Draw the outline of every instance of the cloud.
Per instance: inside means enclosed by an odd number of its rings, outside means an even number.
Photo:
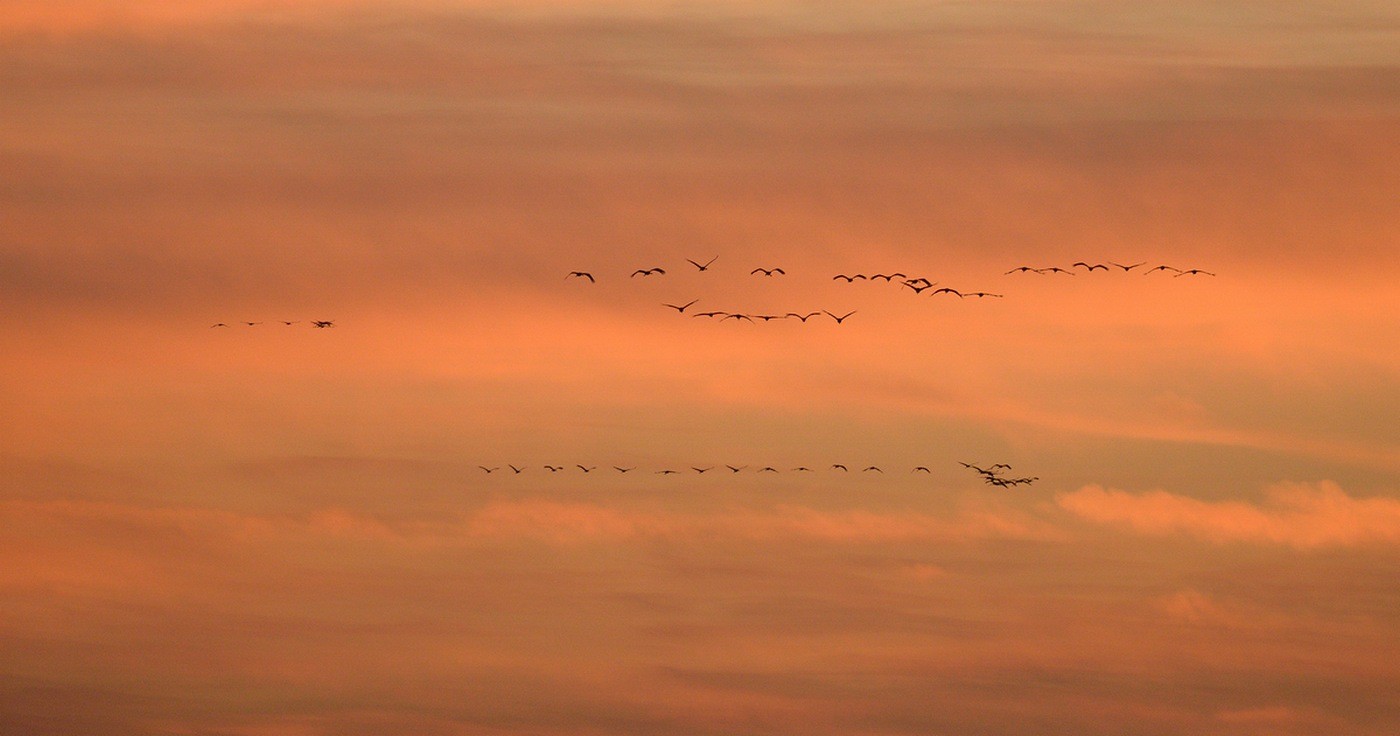
[[[1267,489],[1265,502],[1257,504],[1240,501],[1211,502],[1163,491],[1138,494],[1091,485],[1055,498],[1060,507],[1084,519],[1103,524],[1123,526],[1145,535],[1164,536],[1180,534],[1198,537],[1216,543],[1268,543],[1307,549],[1400,543],[1400,500],[1385,497],[1353,498],[1333,482],[1325,481],[1315,484],[1284,484]]]

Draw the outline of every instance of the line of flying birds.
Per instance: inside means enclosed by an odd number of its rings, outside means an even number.
[[[815,472],[813,468],[806,466],[799,466],[784,470],[771,466],[756,467],[747,465],[687,466],[690,473],[702,474],[723,468],[736,475],[750,469],[755,473]],[[1005,478],[1000,475],[1009,465],[1002,463],[995,464],[986,469],[967,463],[959,463],[966,467],[973,468],[984,475],[989,484],[1005,487],[1034,483],[1038,478]],[[863,467],[835,463],[828,467],[828,471],[872,473],[884,474],[885,470],[873,464]],[[599,470],[599,466],[576,464],[571,466],[547,464],[539,467],[551,473],[576,470],[589,473]],[[508,464],[504,466],[476,466],[487,474],[509,469],[513,474],[521,474],[531,467]],[[663,468],[649,472],[661,475],[673,475],[685,473],[686,469]],[[621,475],[640,470],[635,466],[627,467],[614,465],[609,467]],[[908,472],[932,474],[932,470],[927,466],[915,466]]]
[[[1147,261],[1131,264],[1121,264],[1110,261],[1106,264],[1102,263],[1091,264],[1084,261],[1078,261],[1070,265],[1069,269],[1056,266],[1044,267],[1020,266],[1008,271],[1003,275],[1009,275],[1015,273],[1033,272],[1039,274],[1053,273],[1058,274],[1077,275],[1073,268],[1083,268],[1086,273],[1092,273],[1097,270],[1110,271],[1113,266],[1126,273],[1136,268],[1146,265]],[[1146,275],[1160,271],[1171,271],[1176,276],[1199,275],[1216,276],[1216,274],[1199,268],[1183,269],[1168,265],[1159,265],[1143,272]]]
[[[330,328],[335,327],[334,321],[330,320],[313,320],[308,323],[314,328]],[[251,327],[264,324],[264,321],[244,321],[234,323],[234,324]],[[276,320],[275,322],[279,323],[285,326],[292,326],[303,322],[299,320]],[[211,325],[211,328],[230,327],[228,323],[221,322]]]
[[[977,465],[959,461],[961,465],[978,473],[986,484],[1005,488],[1024,484],[1029,485],[1037,481],[1038,477],[1009,478],[1004,476],[1005,471],[1011,469],[1010,464],[998,463],[984,468]]]

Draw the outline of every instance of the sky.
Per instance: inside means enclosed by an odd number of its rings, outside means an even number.
[[[0,570],[0,733],[223,736],[863,734],[1383,735],[1400,727],[1400,167],[1400,11],[1392,2],[1025,2],[264,0],[0,2]],[[966,298],[832,276],[895,272],[997,297]],[[749,322],[691,317],[700,310],[856,314]],[[1005,463],[1035,483],[998,489],[961,464]],[[1067,275],[1005,272],[1079,262],[1145,265]]]

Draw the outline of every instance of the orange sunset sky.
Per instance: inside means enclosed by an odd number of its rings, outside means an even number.
[[[1400,727],[1400,6],[1392,2],[994,0],[983,2],[456,0],[0,0],[0,734],[261,736],[476,735],[1396,735]],[[832,275],[897,271],[988,298],[964,298]],[[856,314],[754,322],[691,317],[700,310]],[[1035,483],[996,488],[959,463],[1006,463]],[[1146,265],[1066,275],[1004,272],[1083,261]],[[1157,265],[1215,273],[1177,277]]]

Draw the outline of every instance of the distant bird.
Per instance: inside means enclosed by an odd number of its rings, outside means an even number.
[[[618,466],[611,466],[620,473],[626,473],[635,469],[634,467],[625,468]]]
[[[848,283],[852,283],[855,277],[842,274],[838,274],[834,276],[832,280],[844,280]]]
[[[862,472],[874,471],[883,473],[883,470],[876,466],[868,466],[864,468]]]
[[[920,284],[927,286],[932,286],[936,282],[932,282],[926,278],[922,277],[917,277],[913,278],[905,279],[904,283],[911,285]]]
[[[1145,272],[1144,276],[1159,271],[1168,270],[1175,271],[1179,274],[1182,270],[1173,266],[1165,265],[1159,265]]]
[[[921,471],[925,473],[931,473],[928,467],[921,466],[917,466],[910,472],[919,472]]]
[[[785,275],[786,272],[781,268],[776,267],[769,269],[759,267],[751,271],[751,275],[755,275],[761,273],[766,277],[770,277],[776,274],[781,275]]]
[[[296,321],[278,320],[286,326],[290,326],[299,323],[300,321]]]
[[[760,319],[766,322],[776,319],[782,318],[776,315],[759,314],[761,315],[753,315],[755,318]]]
[[[762,468],[757,472],[770,472],[775,473],[779,472],[774,468],[770,466],[766,466]]]
[[[241,324],[243,324],[247,326],[254,326],[262,324],[262,322],[261,321],[257,322],[250,322],[246,321]]]
[[[784,314],[785,318],[790,317],[799,319],[800,321],[804,323],[812,317],[820,314],[822,312],[810,312],[805,315],[791,312]]]
[[[677,474],[680,472],[675,470],[669,469],[664,469],[656,472],[659,474]]]
[[[893,278],[897,276],[902,277],[905,275],[903,274],[872,274],[870,277],[871,280],[878,279],[884,280],[886,283],[891,282]]]
[[[719,256],[715,256],[704,264],[703,265],[693,260],[687,258],[686,260],[697,268],[701,272],[707,271],[709,267]]]
[[[225,327],[226,328],[230,326],[225,323],[220,322],[222,323],[218,323],[211,325],[211,328]]]
[[[1030,272],[1043,273],[1043,270],[1028,266],[1021,266],[1005,272],[1004,275],[1009,275],[1013,273],[1024,272]]]
[[[582,271],[571,271],[565,278],[585,278],[592,283],[597,283],[594,277],[591,273]]]
[[[669,307],[678,311],[678,313],[684,313],[687,308],[698,302],[698,299],[689,302],[683,305],[678,306],[667,303],[663,303],[663,306]]]
[[[1147,262],[1141,262],[1129,265],[1120,264],[1115,262],[1110,261],[1109,263],[1114,266],[1118,267],[1126,272],[1130,271],[1134,268],[1144,265]]]
[[[848,472],[848,468],[843,464],[833,464],[830,468],[834,470],[838,469],[844,472]]]
[[[954,289],[947,287],[942,287],[931,292],[931,295],[937,295],[941,293],[950,293],[959,297],[959,298],[963,298],[964,294]]]
[[[544,465],[543,467],[551,472],[557,472],[563,469],[563,466]]]
[[[917,294],[922,292],[922,291],[932,287],[933,284],[918,284],[911,280],[903,281],[901,285],[911,289]]]
[[[666,271],[660,267],[656,267],[648,269],[636,269],[631,275],[631,277],[635,277],[639,275],[646,277],[654,274],[661,275],[665,275]]]
[[[1210,276],[1215,276],[1217,274],[1194,268],[1179,273],[1174,277],[1179,277],[1187,275],[1193,275],[1198,274]]]
[[[738,466],[726,465],[726,467],[734,473],[738,473],[748,466]]]
[[[498,467],[488,467],[479,465],[478,467],[484,471],[489,474],[500,468]]]
[[[794,472],[812,472],[810,468],[803,466],[799,466],[794,468]]]
[[[1004,296],[1000,294],[995,294],[984,292],[973,292],[965,294],[964,296],[969,296],[981,298],[984,297],[991,297],[1000,298]]]
[[[692,317],[708,317],[712,318],[716,316],[725,315],[729,314],[727,312],[719,311],[710,311],[708,312],[704,312],[692,314]]]
[[[713,466],[702,468],[692,466],[691,469],[698,473],[698,474],[702,474],[708,471],[713,469]]]
[[[597,468],[595,466],[591,467],[587,467],[581,464],[576,464],[576,466],[584,472],[588,473]]]
[[[520,474],[524,468],[517,468],[516,466],[508,464],[508,467],[516,474]]]
[[[1094,264],[1092,265],[1082,261],[1072,263],[1071,267],[1082,266],[1086,268],[1090,273],[1096,269],[1102,269],[1106,271],[1109,269],[1105,264]]]
[[[838,324],[843,323],[845,319],[856,313],[855,309],[844,315],[838,317],[838,316],[826,310],[821,310],[833,319]]]
[[[1054,266],[1038,270],[1042,273],[1061,273],[1073,276],[1076,275],[1073,271]]]
[[[317,320],[312,322],[312,327],[322,329],[335,327],[334,321],[326,320]]]
[[[749,315],[736,313],[730,313],[722,317],[720,321],[723,321],[729,319],[743,319],[752,322],[754,321]]]
[[[997,463],[990,466],[988,470],[995,470],[999,468],[1010,469],[1013,467],[1008,464],[1001,463]]]

